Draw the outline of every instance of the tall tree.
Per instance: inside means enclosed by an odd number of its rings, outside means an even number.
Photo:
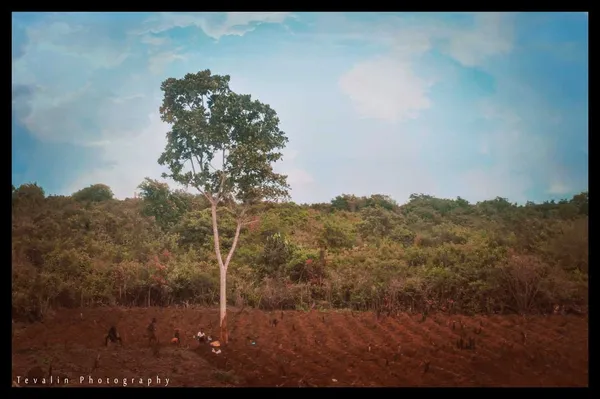
[[[207,198],[211,207],[214,247],[220,270],[220,316],[221,340],[226,344],[228,340],[226,305],[226,282],[227,270],[236,248],[242,226],[248,222],[248,210],[252,204],[262,200],[274,200],[288,196],[287,176],[275,173],[271,165],[282,158],[281,152],[288,140],[284,132],[279,129],[279,119],[275,111],[268,105],[252,99],[250,95],[239,95],[229,88],[230,76],[212,75],[210,69],[193,74],[188,74],[182,79],[169,78],[160,85],[164,95],[160,111],[162,120],[172,125],[167,135],[166,149],[158,160],[159,164],[168,166],[170,173],[162,174],[184,185],[194,187]],[[235,215],[237,223],[233,243],[225,259],[221,253],[218,224],[217,206],[222,206]]]

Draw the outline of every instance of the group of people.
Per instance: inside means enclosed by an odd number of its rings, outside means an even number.
[[[200,331],[193,337],[199,344],[206,343],[210,344],[213,348],[213,352],[218,351],[214,348],[220,346],[219,342],[213,340],[211,336],[205,334],[204,329],[200,327]],[[146,335],[150,344],[155,344],[159,342],[156,335],[156,325],[157,321],[154,317],[146,329],[147,334]],[[108,333],[105,338],[105,346],[109,342],[122,344],[122,339],[115,326],[114,325],[109,328]],[[180,333],[179,329],[175,329],[170,342],[175,345],[180,345],[181,341]]]

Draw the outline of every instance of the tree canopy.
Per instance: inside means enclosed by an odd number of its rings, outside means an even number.
[[[279,130],[279,119],[275,111],[268,105],[252,99],[250,95],[237,94],[229,88],[230,76],[212,75],[209,69],[194,74],[188,74],[182,79],[171,78],[164,81],[161,87],[164,93],[164,100],[160,109],[162,120],[173,125],[167,135],[167,144],[164,152],[159,159],[159,164],[168,166],[170,172],[164,175],[186,186],[195,187],[211,201],[232,201],[248,205],[264,199],[276,199],[287,196],[286,176],[274,172],[272,164],[282,158],[280,151],[288,141],[283,131]]]

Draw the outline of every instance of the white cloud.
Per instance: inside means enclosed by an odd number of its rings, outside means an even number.
[[[509,52],[512,48],[512,27],[509,15],[496,13],[474,13],[474,27],[468,28],[445,25],[443,21],[424,18],[418,26],[400,18],[393,18],[376,26],[351,23],[345,32],[336,34],[336,40],[345,39],[369,41],[384,44],[391,50],[388,56],[359,63],[340,78],[340,89],[350,97],[358,113],[362,116],[394,121],[416,118],[419,112],[433,106],[427,95],[428,90],[439,77],[432,79],[425,79],[415,73],[415,62],[419,57],[432,48],[434,41],[444,40],[443,51],[465,66],[476,66],[489,57]]]
[[[147,44],[153,46],[159,46],[166,43],[169,39],[162,37],[158,37],[154,35],[150,34],[145,34],[147,35],[142,36],[141,41],[142,43]]]
[[[501,107],[495,104],[489,100],[482,100],[479,105],[481,114],[484,118],[497,120],[509,126],[514,126],[522,121],[521,117],[513,110],[505,107]]]
[[[568,185],[560,181],[554,181],[550,186],[548,190],[548,194],[560,195],[569,193],[571,189]]]
[[[217,20],[218,15],[213,13],[199,14],[163,13],[130,30],[140,35],[126,35],[125,40],[114,34],[115,25],[110,23],[109,14],[103,14],[93,23],[85,23],[89,14],[51,14],[25,29],[28,41],[21,56],[13,61],[13,85],[36,87],[27,94],[12,99],[18,116],[32,134],[45,141],[61,141],[83,145],[92,142],[105,141],[126,131],[136,134],[147,122],[144,116],[151,108],[150,92],[158,88],[158,83],[153,81],[150,90],[148,72],[142,71],[142,80],[126,79],[119,75],[118,68],[132,53],[130,47],[141,42],[152,46],[147,57],[148,68],[152,75],[160,75],[171,62],[187,60],[180,48],[161,51],[158,46],[167,43],[166,39],[152,34],[163,32],[174,27],[195,25],[205,30],[208,35],[216,38],[230,34],[241,35],[255,28],[256,24],[281,22],[290,17],[290,13],[224,13],[222,22]],[[109,77],[106,71],[113,69],[117,75]],[[49,59],[54,60],[45,67],[40,66]],[[100,131],[105,133],[107,137],[99,137]]]
[[[553,141],[543,136],[534,133],[527,129],[527,125],[517,111],[487,102],[482,102],[480,107],[481,115],[488,119],[497,126],[494,130],[480,134],[479,148],[481,153],[486,155],[494,162],[491,168],[473,170],[468,172],[461,177],[464,184],[460,195],[466,197],[466,193],[472,193],[472,198],[487,199],[497,196],[508,197],[512,200],[522,202],[527,200],[527,193],[533,186],[535,182],[553,178],[560,173],[560,168],[553,159],[555,150]]]
[[[177,13],[169,12],[167,13],[160,13],[150,18],[143,23],[142,26],[131,30],[131,34],[160,33],[171,29],[177,27],[183,28],[193,26],[199,28],[207,35],[215,39],[228,35],[236,35],[241,36],[255,29],[256,25],[264,23],[281,23],[293,15],[288,12],[226,12],[223,19],[219,20],[220,15],[212,13]]]
[[[155,74],[159,74],[163,72],[166,67],[171,63],[177,60],[186,61],[187,57],[177,51],[181,50],[177,49],[172,51],[166,51],[151,55],[149,58],[149,69],[151,73]]]
[[[479,148],[479,153],[483,155],[487,155],[491,153],[490,152],[489,143],[485,142],[481,142]]]
[[[145,126],[148,103],[145,97],[148,91],[145,87],[133,88],[131,81],[126,81],[117,68],[130,55],[129,48],[132,41],[116,39],[114,24],[107,23],[106,16],[101,14],[100,22],[88,24],[84,23],[87,14],[50,14],[27,28],[28,42],[21,57],[13,62],[13,85],[34,88],[28,96],[13,97],[13,108],[18,110],[17,117],[37,139],[49,142],[65,142],[82,145],[93,144],[108,140],[124,131],[133,132]]]
[[[527,201],[527,190],[531,184],[531,180],[525,175],[514,174],[503,165],[499,165],[487,170],[472,170],[462,174],[457,181],[455,189],[457,195],[474,202],[488,200],[497,197],[508,197],[511,201],[515,201],[521,203]]]
[[[312,197],[313,190],[315,190],[315,179],[311,174],[297,165],[296,161],[299,155],[299,152],[290,148],[285,148],[283,151],[283,159],[274,165],[274,170],[279,173],[287,175],[287,181],[291,188],[290,194],[293,200],[300,202],[304,199]]]
[[[297,159],[299,153],[295,150],[287,148],[286,147],[283,151],[283,162],[288,162],[290,163]]]
[[[118,97],[113,97],[112,100],[115,104],[122,104],[132,100],[141,99],[142,99],[145,97],[141,94],[134,94],[134,95]]]
[[[111,187],[116,197],[121,199],[133,196],[137,186],[142,182],[145,177],[158,178],[167,170],[156,162],[165,147],[165,136],[169,126],[162,122],[158,114],[154,113],[147,116],[147,127],[134,136],[122,132],[121,136],[110,141],[106,141],[96,144],[102,146],[102,162],[108,165],[90,170],[83,174],[67,188],[67,193],[71,193],[93,184],[100,183],[106,184]],[[176,186],[173,182],[169,182],[172,187]]]
[[[430,107],[432,103],[427,96],[427,90],[432,83],[424,80],[415,75],[409,63],[396,62],[392,59],[382,58],[377,60],[369,61],[357,65],[340,78],[339,83],[342,91],[350,97],[358,113],[364,117],[369,117],[392,121],[414,118],[418,116],[419,112]]]
[[[20,110],[27,108],[29,112],[20,114],[22,121],[32,134],[45,141],[62,142],[83,145],[91,141],[102,141],[119,135],[124,131],[134,132],[145,124],[146,120],[143,116],[143,110],[147,109],[148,101],[140,94],[129,96],[114,97],[106,87],[92,86],[89,82],[84,86],[71,92],[60,91],[60,87],[48,87],[43,90],[37,90],[33,96],[13,98],[15,109]]]
[[[465,66],[474,66],[479,65],[488,58],[492,56],[506,54],[513,49],[514,35],[513,13],[481,12],[483,13],[467,13],[473,17],[472,25],[456,25],[434,14],[421,14],[417,20],[407,16],[392,16],[375,21],[361,22],[354,20],[350,20],[339,15],[328,14],[320,21],[321,25],[319,36],[327,33],[325,40],[342,41],[353,40],[387,46],[393,54],[402,58],[418,56],[431,49],[434,45],[440,46],[441,50]]]
[[[546,173],[548,166],[553,164],[552,159],[553,150],[552,143],[546,140],[542,137],[531,133],[526,134],[516,128],[515,130],[500,130],[490,133],[482,135],[483,139],[487,144],[491,155],[496,163],[503,165],[506,169],[511,170],[513,174],[528,173]]]
[[[508,53],[512,50],[514,37],[513,33],[512,16],[510,13],[500,13],[485,12],[475,14],[474,19],[474,26],[470,29],[443,29],[441,37],[446,36],[448,39],[448,43],[443,49],[446,53],[458,61],[465,66],[478,66],[489,57]]]
[[[284,172],[288,177],[288,183],[293,187],[297,188],[300,186],[308,185],[314,183],[314,178],[309,173],[302,169],[296,168]]]
[[[43,22],[26,29],[29,40],[24,52],[43,51],[51,51],[84,59],[93,65],[94,69],[101,68],[110,68],[118,66],[130,55],[129,43],[113,39],[109,32],[113,28],[104,24],[88,25],[75,22],[70,18],[65,21]]]
[[[107,140],[103,140],[101,141],[93,141],[81,144],[83,145],[81,146],[88,147],[106,147],[110,145],[111,143],[111,141]]]

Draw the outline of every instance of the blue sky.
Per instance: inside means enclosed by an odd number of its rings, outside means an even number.
[[[160,82],[204,69],[231,76],[231,88],[269,103],[278,113],[290,141],[277,170],[287,174],[295,202],[325,202],[342,193],[365,195],[383,192],[404,203],[412,192],[445,197],[461,196],[472,202],[503,196],[515,202],[565,198],[588,188],[588,13],[86,13],[14,13],[13,18],[12,80],[13,84],[12,183],[38,182],[51,194],[68,194],[94,183],[108,184],[119,198],[131,197],[144,177],[160,178],[163,168],[157,164],[169,128],[159,120]]]

